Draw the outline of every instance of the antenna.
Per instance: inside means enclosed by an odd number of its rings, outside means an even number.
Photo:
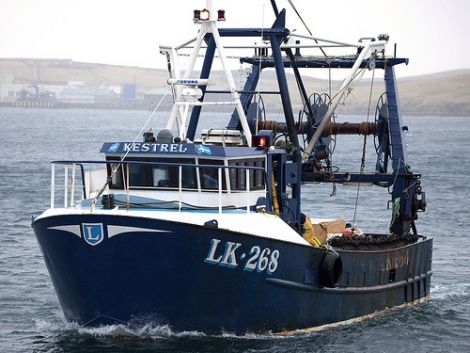
[[[313,35],[309,28],[303,19],[293,3],[292,0],[288,0],[288,1],[292,8],[295,12],[302,23],[310,35],[313,36]],[[325,57],[328,57],[322,47],[319,47],[319,48]],[[315,39],[313,40],[316,42],[314,43],[319,44],[317,40]]]
[[[309,28],[303,19],[293,3],[292,0],[288,0],[289,3],[292,8],[306,29],[310,35],[310,36],[314,36],[313,35]],[[274,13],[276,17],[279,15],[279,11],[276,2],[276,0],[270,0]],[[320,46],[319,48],[325,57],[329,57],[328,56],[322,47]],[[320,43],[314,38],[315,43],[318,44]]]

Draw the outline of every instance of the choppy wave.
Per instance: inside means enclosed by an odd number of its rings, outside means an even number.
[[[470,282],[464,282],[462,283],[440,284],[432,285],[431,292],[431,301],[437,301],[454,300],[458,298],[465,299],[470,298]]]
[[[173,331],[169,325],[159,325],[154,323],[150,323],[139,325],[130,324],[126,325],[122,324],[108,325],[96,327],[84,327],[76,323],[53,320],[34,320],[36,329],[44,333],[55,334],[72,334],[87,335],[95,337],[117,337],[156,338],[179,337],[201,337],[206,336],[204,333],[196,331],[183,331],[181,332]]]

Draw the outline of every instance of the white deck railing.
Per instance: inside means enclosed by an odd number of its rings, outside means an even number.
[[[77,207],[82,200],[100,198],[99,192],[107,182],[107,176],[106,168],[95,168],[104,164],[122,165],[125,170],[122,189],[109,189],[109,185],[102,190],[107,193],[126,193],[126,208],[131,208],[131,196],[141,196],[149,198],[155,198],[161,201],[177,201],[179,213],[184,209],[184,205],[196,193],[207,202],[211,202],[211,205],[193,205],[204,207],[214,206],[220,214],[229,203],[236,201],[235,208],[246,208],[246,212],[250,213],[252,206],[256,204],[257,197],[266,196],[267,184],[266,171],[260,167],[205,165],[188,164],[178,165],[178,180],[177,187],[161,187],[155,186],[143,187],[130,185],[129,164],[176,166],[171,163],[121,161],[105,161],[101,162],[89,161],[53,161],[51,165],[51,180],[50,207],[55,208],[58,200],[63,199],[63,208]],[[205,189],[201,188],[199,168],[217,168],[217,189]],[[231,169],[245,170],[245,190],[231,188],[228,170]],[[183,186],[183,166],[197,168],[197,188],[188,188]],[[250,190],[250,176],[258,170],[263,171],[264,189],[260,190]],[[245,206],[241,206],[240,199],[246,196]],[[225,171],[225,190],[223,186],[223,177]],[[62,166],[63,170],[58,170],[57,166]],[[89,170],[85,170],[85,166],[89,166]],[[213,199],[216,192],[217,200]],[[78,167],[80,172],[76,173]]]

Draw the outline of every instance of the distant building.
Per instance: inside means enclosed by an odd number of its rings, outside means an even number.
[[[96,104],[109,103],[113,102],[117,100],[119,96],[119,92],[116,92],[115,87],[112,88],[108,86],[92,86],[77,82],[70,82],[57,96],[58,101],[62,103],[73,104]]]
[[[14,75],[12,73],[6,72],[0,72],[0,102],[10,102],[15,100],[15,88],[13,83],[14,79]]]
[[[27,83],[0,83],[0,103],[13,104],[19,101],[54,102],[57,92],[61,91],[64,86],[61,86],[49,84],[48,85]]]
[[[9,84],[13,83],[14,79],[14,74],[13,74],[9,72],[0,71],[0,84]]]
[[[121,98],[125,100],[135,100],[136,98],[136,92],[137,92],[135,83],[124,83],[122,87],[122,91]]]

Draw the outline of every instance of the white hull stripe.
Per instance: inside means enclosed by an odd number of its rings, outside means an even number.
[[[170,233],[170,231],[164,230],[153,229],[145,228],[123,226],[120,226],[108,225],[107,230],[108,228],[108,238],[124,233],[139,232],[148,232],[157,233],[155,232],[164,233]]]
[[[61,225],[63,226],[58,226],[48,227],[48,229],[53,230],[57,230],[71,233],[81,238],[81,234],[80,227],[79,225]]]

